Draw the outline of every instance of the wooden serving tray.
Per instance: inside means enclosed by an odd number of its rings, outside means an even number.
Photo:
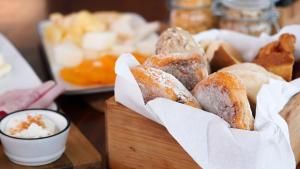
[[[79,130],[74,124],[72,124],[70,129],[69,136],[67,141],[67,145],[65,153],[63,154],[61,158],[54,162],[50,164],[37,167],[28,167],[17,165],[9,161],[9,160],[5,155],[2,149],[2,145],[0,145],[0,169],[101,169],[102,167],[102,160],[100,155],[97,151],[92,145]]]
[[[109,164],[111,169],[151,169],[155,168],[160,169],[201,169],[173,138],[164,127],[136,113],[120,104],[115,102],[113,97],[107,100],[107,108],[105,113],[106,119],[106,127]],[[289,126],[291,144],[294,152],[297,164],[300,160],[300,93],[292,98],[282,111],[281,114],[286,120]]]

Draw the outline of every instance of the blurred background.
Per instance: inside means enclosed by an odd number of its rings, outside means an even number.
[[[164,21],[168,20],[167,0],[96,0],[0,0],[0,32],[4,33],[16,46],[18,48],[29,48],[38,46],[39,40],[38,35],[36,29],[38,22],[47,18],[50,13],[56,12],[60,12],[66,14],[84,9],[91,11],[109,10],[118,11],[125,11],[135,12],[140,14],[150,21],[155,20]]]
[[[168,0],[91,0],[12,0],[0,0],[0,32],[4,33],[16,46],[18,48],[30,48],[35,47],[39,44],[39,40],[36,28],[38,22],[47,18],[48,18],[49,14],[55,12],[61,12],[63,15],[85,9],[91,11],[99,11],[103,10],[110,11],[135,12],[142,15],[146,20],[151,21],[158,20],[166,23],[169,19],[170,8],[168,8]],[[277,4],[277,8],[280,12],[280,24],[284,25],[296,23],[300,23],[300,16],[296,14],[297,9],[300,9],[300,5],[299,0],[280,0]],[[204,0],[207,2],[211,3],[210,0]]]

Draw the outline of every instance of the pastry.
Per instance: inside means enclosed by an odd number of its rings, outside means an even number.
[[[156,45],[156,54],[163,54],[178,53],[187,52],[198,53],[201,55],[205,56],[204,50],[201,48],[199,44],[195,41],[190,33],[180,28],[176,27],[172,28],[170,28],[163,32],[160,36],[158,41]]]
[[[296,39],[294,35],[285,33],[280,36],[278,41],[275,41],[268,44],[262,48],[260,50],[253,62],[260,65],[264,67],[269,71],[274,73],[284,78],[285,80],[290,81],[292,78],[293,67],[295,58],[294,59],[294,55],[295,45]]]
[[[265,84],[269,83],[270,79],[280,80],[284,80],[281,77],[270,72],[269,72],[261,66],[253,63],[240,63],[242,64],[237,64],[227,67],[224,68],[220,70],[219,71],[232,73],[238,77],[246,88],[248,98],[250,102],[252,110],[255,110],[256,104],[256,98],[259,91],[263,84]]]
[[[254,126],[254,118],[253,118],[249,102],[247,98],[246,88],[238,78],[234,75],[230,73],[226,72],[217,72],[212,74],[205,79],[199,82],[194,88],[193,93],[201,105],[203,109],[207,111],[215,114],[222,118],[229,123],[231,127],[241,129],[249,130],[253,130]]]
[[[203,57],[202,57],[197,53],[175,53],[173,54],[168,54],[164,55],[162,54],[158,55],[154,55],[148,58],[144,64],[144,65],[160,69],[175,76],[188,90],[192,90],[197,83],[208,76],[208,71],[206,66],[206,62]]]
[[[147,102],[158,97],[161,97],[170,99],[177,102],[192,106],[193,107],[200,108],[200,106],[198,102],[194,96],[173,76],[159,69],[157,69],[146,66],[139,65],[131,68],[131,71],[137,82],[140,88],[144,98],[144,101]]]
[[[192,90],[193,88],[199,81],[208,76],[209,71],[209,67],[206,55],[205,55],[204,51],[188,32],[180,28],[174,27],[176,28],[170,28],[163,32],[160,37],[156,45],[156,55],[150,57],[146,60],[145,65],[157,68],[171,74],[181,81],[188,90]]]
[[[208,47],[207,46],[206,54],[208,59],[210,63],[211,68],[213,72],[225,67],[235,64],[243,62],[243,60],[241,54],[234,48],[231,45],[224,41],[215,41],[211,43],[210,43]]]

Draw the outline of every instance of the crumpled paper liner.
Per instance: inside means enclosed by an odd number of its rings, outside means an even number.
[[[226,30],[220,30],[214,29],[197,34],[194,37],[196,41],[209,40],[223,40],[229,43],[230,44],[242,54],[245,61],[248,62],[252,61],[255,57],[261,47],[262,47],[268,43],[275,40],[278,40],[279,36],[284,33],[290,33],[295,35],[296,37],[296,41],[295,58],[297,61],[300,60],[300,25],[291,25],[283,28],[276,34],[272,36],[263,33],[260,37],[256,37],[244,34],[237,32]]]

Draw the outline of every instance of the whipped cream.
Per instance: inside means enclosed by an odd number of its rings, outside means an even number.
[[[0,52],[0,78],[7,74],[11,71],[12,68],[10,64],[7,64],[4,60],[4,58]]]
[[[5,133],[11,136],[21,138],[38,138],[50,136],[55,134],[59,131],[58,130],[54,122],[49,119],[45,116],[41,115],[37,114],[39,115],[23,115],[17,116],[8,121]]]

